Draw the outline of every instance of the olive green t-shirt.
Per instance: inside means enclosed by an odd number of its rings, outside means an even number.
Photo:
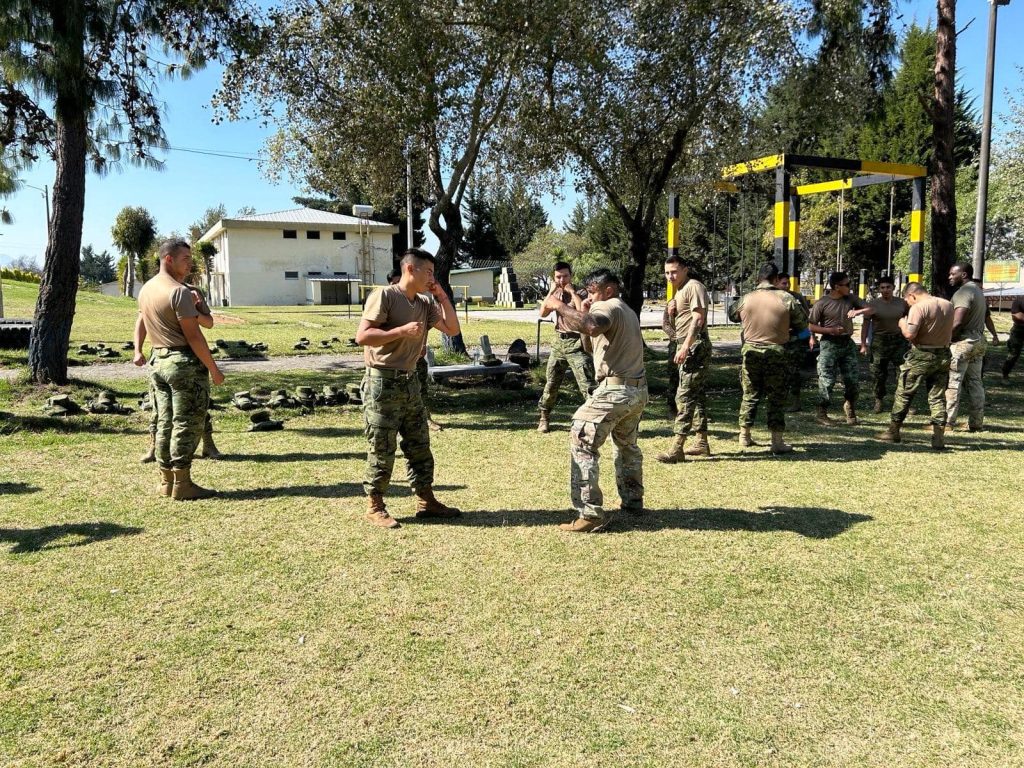
[[[854,328],[852,320],[847,315],[851,309],[861,309],[866,306],[863,302],[856,298],[849,296],[837,299],[830,296],[824,296],[812,306],[808,319],[809,323],[825,327],[834,327],[841,326],[845,335],[852,336]]]
[[[872,318],[875,334],[902,336],[899,327],[899,320],[907,314],[908,305],[901,297],[895,297],[890,301],[885,301],[879,297],[868,302],[868,306],[874,311]]]
[[[597,381],[600,381],[609,376],[628,378],[642,378],[645,374],[643,355],[643,343],[638,315],[620,298],[616,297],[603,301],[595,302],[590,308],[590,314],[596,317],[604,317],[610,321],[610,325],[604,332],[594,338],[594,363]]]
[[[374,290],[367,299],[362,315],[363,319],[384,330],[391,330],[411,322],[421,322],[421,333],[415,336],[397,339],[378,347],[364,346],[364,361],[368,368],[394,369],[408,372],[414,370],[425,344],[429,330],[441,320],[442,315],[439,305],[428,296],[418,294],[410,301],[398,285],[391,285]]]
[[[674,323],[674,334],[673,338],[679,341],[685,341],[689,333],[695,310],[702,309],[706,312],[709,305],[708,293],[704,285],[697,280],[689,279],[675,294],[672,300],[676,308]]]
[[[189,288],[162,271],[143,285],[138,297],[139,312],[145,325],[147,337],[153,347],[185,347],[190,346],[181,328],[180,319],[198,317],[199,313],[196,307],[194,298]]]
[[[917,302],[909,308],[907,319],[908,327],[917,326],[918,330],[913,342],[916,346],[941,347],[950,346],[954,317],[954,309],[952,304],[947,300],[937,297],[929,297]]]
[[[976,340],[984,337],[986,310],[986,301],[982,290],[975,282],[967,281],[954,294],[952,298],[952,305],[954,309],[963,308],[967,310],[963,325],[958,329],[955,340],[969,339]]]

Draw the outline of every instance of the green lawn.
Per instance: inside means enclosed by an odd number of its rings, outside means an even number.
[[[11,766],[884,766],[1019,765],[1024,749],[1023,525],[1019,498],[1022,439],[1019,386],[988,375],[990,430],[952,436],[944,454],[927,449],[928,432],[908,427],[906,443],[891,447],[872,440],[886,418],[868,416],[861,427],[818,428],[805,413],[791,420],[792,458],[773,458],[760,448],[741,453],[734,440],[738,390],[734,357],[717,359],[712,379],[712,458],[669,467],[653,460],[670,439],[657,392],[642,427],[649,515],[619,520],[608,534],[574,537],[556,530],[567,514],[567,421],[579,397],[565,387],[551,434],[534,432],[536,391],[433,390],[432,407],[447,429],[433,436],[440,498],[466,511],[451,524],[416,524],[408,487],[399,481],[388,502],[404,527],[386,532],[362,522],[364,444],[359,410],[350,407],[288,413],[285,432],[246,434],[246,416],[231,409],[214,415],[224,462],[197,461],[195,478],[224,492],[218,499],[181,505],[155,496],[156,469],[139,465],[146,416],[83,417],[60,422],[38,416],[48,391],[0,383],[0,530],[0,765]],[[236,389],[344,382],[345,378],[292,372],[268,378],[235,377],[215,395],[221,403]],[[617,506],[609,449],[602,461],[609,507]],[[105,382],[81,382],[67,388],[81,402]],[[126,403],[141,390],[142,382],[113,384]]]

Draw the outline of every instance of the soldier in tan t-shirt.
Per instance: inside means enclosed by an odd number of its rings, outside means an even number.
[[[386,511],[384,499],[392,474],[398,437],[407,460],[409,480],[417,499],[417,518],[448,518],[460,515],[459,510],[442,504],[433,494],[434,466],[426,414],[421,398],[420,384],[415,370],[430,328],[436,328],[450,337],[461,333],[458,317],[447,294],[434,276],[434,257],[427,252],[416,248],[405,251],[400,260],[401,276],[398,283],[374,290],[367,299],[356,335],[356,342],[364,347],[365,375],[361,383],[365,434],[369,443],[367,472],[363,485],[368,498],[367,520],[386,529],[400,526]]]
[[[543,307],[557,313],[566,326],[594,339],[594,362],[598,386],[573,416],[570,439],[571,468],[570,487],[572,504],[578,518],[559,527],[564,531],[586,533],[603,529],[610,520],[603,507],[603,496],[598,481],[600,448],[610,435],[615,447],[616,480],[623,510],[636,514],[643,512],[643,481],[642,454],[637,443],[639,423],[648,398],[643,357],[643,343],[638,316],[619,296],[619,278],[607,269],[597,269],[583,281],[589,295],[581,311],[556,296],[549,296]]]

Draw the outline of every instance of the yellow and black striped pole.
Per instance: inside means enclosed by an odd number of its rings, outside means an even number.
[[[818,269],[816,272],[816,277],[813,296],[815,302],[822,298],[825,275],[824,270]]]
[[[862,268],[859,273],[858,298],[864,301],[867,297],[868,286],[867,281],[867,270]]]
[[[790,212],[788,245],[789,249],[789,270],[790,274],[789,289],[794,292],[800,292],[800,278],[801,270],[799,244],[800,240],[800,196],[791,192],[789,211]]]
[[[670,194],[668,200],[667,245],[667,256],[679,256],[680,244],[680,237],[679,198],[678,194]],[[666,281],[667,285],[666,290],[666,301],[671,300],[674,295],[674,290],[672,285]]]
[[[912,204],[910,234],[910,255],[909,282],[921,282],[923,273],[924,206],[925,188],[925,177],[913,178],[912,185]]]
[[[790,182],[789,173],[784,163],[776,167],[776,191],[774,209],[774,262],[781,272],[785,268],[788,252],[790,200]]]

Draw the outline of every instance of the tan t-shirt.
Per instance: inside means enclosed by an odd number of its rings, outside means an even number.
[[[868,306],[874,311],[872,318],[875,334],[902,336],[899,326],[899,320],[907,314],[908,305],[901,297],[895,297],[890,301],[885,301],[879,297],[868,302]]]
[[[412,322],[421,322],[422,333],[414,337],[405,337],[387,343],[379,347],[364,346],[364,360],[367,367],[412,371],[425,346],[428,330],[441,320],[442,314],[439,305],[428,296],[417,294],[414,300],[409,300],[398,285],[391,285],[372,291],[363,309],[362,318],[384,330],[390,330]]]
[[[189,288],[162,271],[145,283],[139,293],[138,300],[139,312],[143,318],[147,337],[153,347],[185,347],[190,346],[181,328],[180,319],[198,317],[199,313],[196,307],[194,298]]]
[[[733,311],[738,313],[742,326],[742,337],[745,344],[764,345],[783,345],[789,340],[791,320],[791,305],[796,304],[796,300],[789,292],[774,288],[767,283],[761,283],[757,288],[742,297]]]
[[[590,313],[596,317],[605,317],[610,321],[610,325],[604,333],[594,337],[594,360],[596,379],[600,381],[609,376],[628,378],[642,378],[645,374],[643,355],[643,342],[638,315],[620,298],[616,297],[608,300],[596,302],[590,307]]]
[[[554,321],[556,331],[560,333],[579,333],[568,328],[564,319],[560,314],[555,313],[555,317]],[[572,306],[575,308],[572,297],[572,294],[568,291],[563,290],[560,293],[556,292],[556,294],[564,304]]]
[[[697,280],[689,279],[672,298],[676,308],[674,338],[679,341],[685,341],[689,333],[693,320],[695,310],[702,309],[706,312],[709,305],[709,297],[705,286]]]
[[[950,345],[954,320],[954,310],[953,305],[950,301],[937,297],[930,297],[918,301],[910,307],[907,318],[907,326],[918,326],[918,331],[913,343],[918,346],[945,347]]]

